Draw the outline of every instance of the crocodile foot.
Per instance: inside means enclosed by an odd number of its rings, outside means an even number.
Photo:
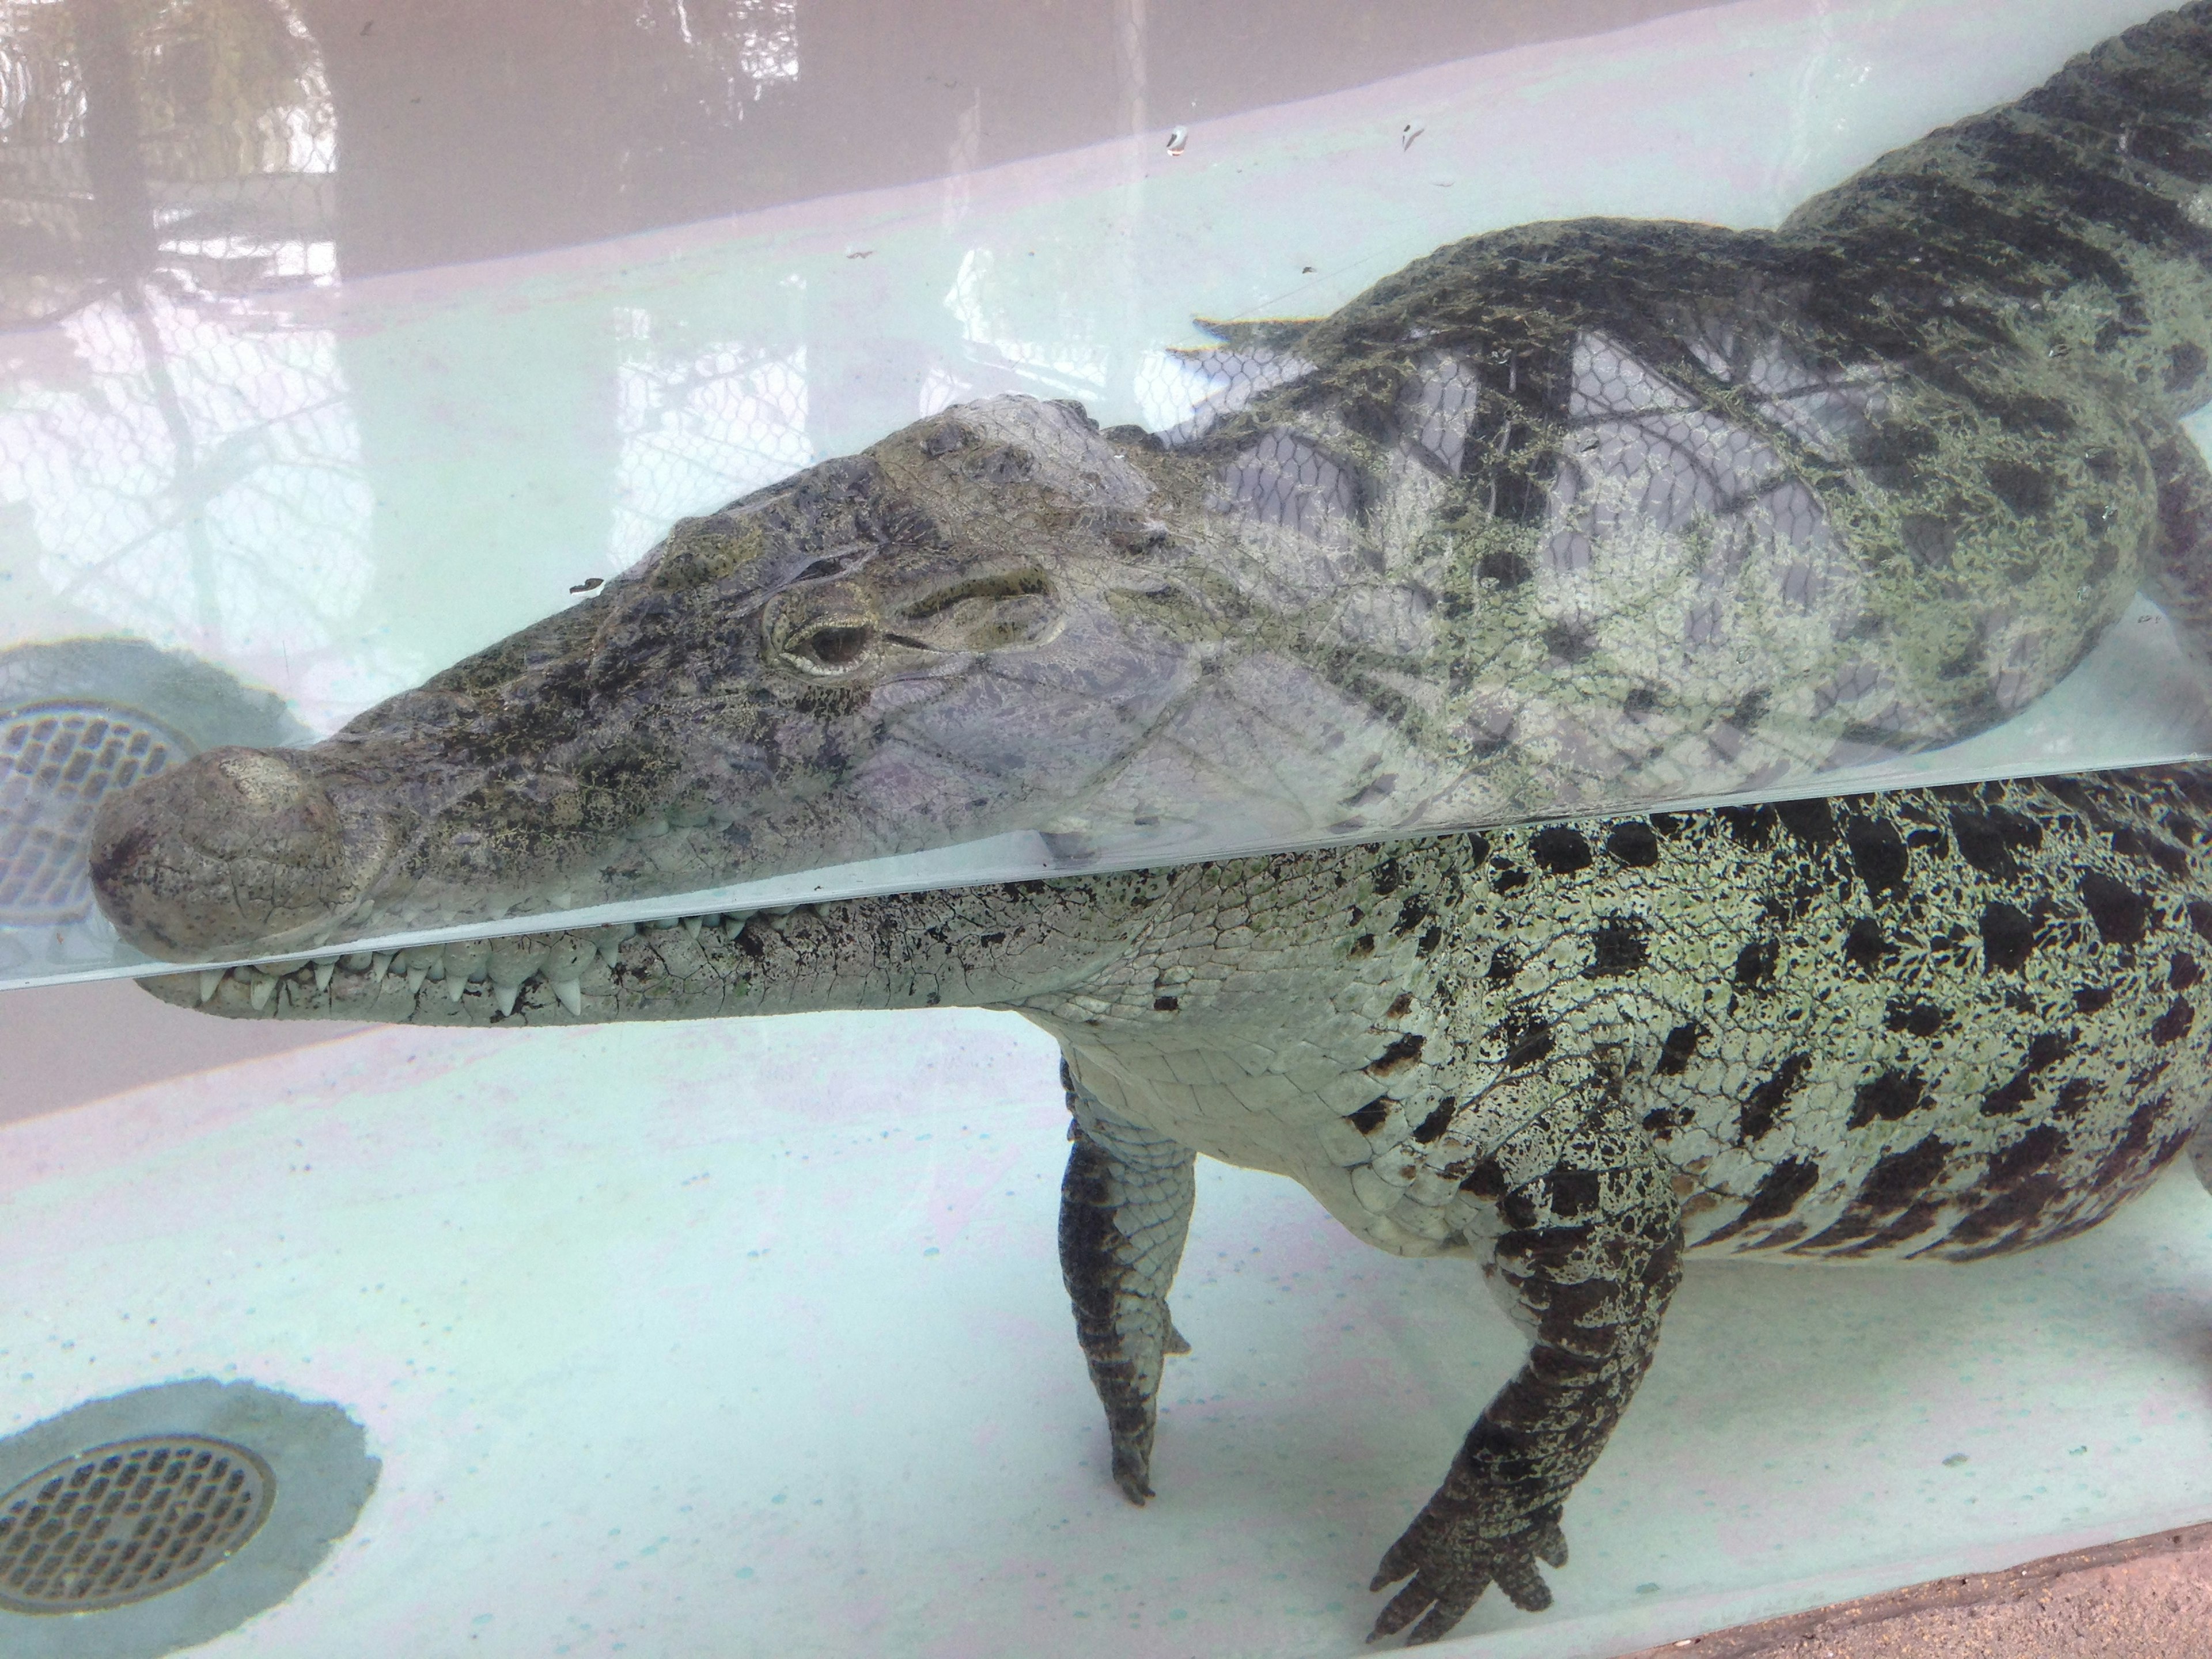
[[[1367,1640],[1371,1644],[1413,1626],[1407,1645],[1425,1644],[1444,1638],[1493,1581],[1522,1612],[1540,1612],[1551,1604],[1552,1594],[1535,1568],[1536,1560],[1563,1567],[1568,1557],[1556,1504],[1504,1531],[1476,1505],[1445,1499],[1439,1493],[1386,1553],[1369,1589],[1373,1592],[1406,1577],[1411,1579],[1382,1610]]]

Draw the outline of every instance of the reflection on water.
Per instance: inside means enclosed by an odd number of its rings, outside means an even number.
[[[738,340],[711,342],[695,349],[655,338],[652,313],[634,307],[617,315],[626,340],[616,373],[617,427],[620,436],[611,562],[625,568],[665,536],[671,519],[697,503],[726,500],[788,476],[818,459],[807,434],[808,386],[805,348],[766,349]]]

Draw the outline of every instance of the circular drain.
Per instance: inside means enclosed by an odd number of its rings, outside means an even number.
[[[343,1408],[252,1383],[194,1379],[158,1384],[83,1403],[0,1439],[0,1655],[8,1659],[154,1659],[206,1643],[288,1601],[313,1577],[358,1521],[380,1473],[361,1425]]]
[[[88,915],[93,901],[83,849],[102,796],[162,771],[169,763],[193,752],[183,740],[144,713],[88,701],[36,705],[15,711],[0,725],[0,926],[40,927],[75,921]]]
[[[221,1564],[251,1539],[266,1518],[275,1496],[275,1478],[262,1459],[242,1447],[214,1438],[181,1435],[144,1437],[104,1445],[49,1465],[0,1498],[0,1607],[30,1613],[69,1613],[124,1606],[171,1590]]]

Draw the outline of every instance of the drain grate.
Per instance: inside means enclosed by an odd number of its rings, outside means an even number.
[[[0,722],[0,927],[46,927],[70,923],[88,915],[93,902],[83,847],[98,806],[104,794],[161,772],[172,760],[191,754],[191,747],[145,714],[111,705],[83,702],[40,704],[15,710]]]
[[[49,1465],[0,1497],[0,1607],[31,1613],[70,1613],[123,1606],[161,1594],[210,1571],[249,1540],[265,1520],[275,1496],[275,1478],[256,1455],[227,1441],[187,1435],[143,1437],[103,1445]]]

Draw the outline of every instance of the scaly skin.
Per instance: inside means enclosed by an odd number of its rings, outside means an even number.
[[[2100,1220],[2174,1155],[2210,1099],[2201,962],[2212,943],[2212,769],[2188,768],[1577,823],[1103,876],[847,902],[765,915],[149,980],[164,999],[227,1014],[499,1026],[959,1005],[1016,1009],[1060,1040],[1075,1127],[1060,1231],[1062,1264],[1125,1493],[1149,1497],[1153,1416],[1164,1357],[1181,1348],[1165,1302],[1189,1216],[1194,1152],[1295,1177],[1355,1234],[1400,1255],[1469,1255],[1489,1271],[1533,1340],[1528,1364],[1482,1413],[1422,1515],[1385,1556],[1375,1587],[1408,1579],[1375,1629],[1440,1638],[1492,1582],[1526,1609],[1549,1601],[1535,1562],[1564,1563],[1561,1505],[1599,1452],[1649,1363],[1683,1249],[1793,1261],[1978,1257],[2067,1237]]]
[[[658,551],[590,599],[465,661],[302,751],[213,750],[103,808],[92,854],[102,905],[127,939],[169,961],[228,960],[671,894],[1019,830],[1045,831],[1078,868],[1384,836],[1566,811],[1622,810],[1812,779],[1837,763],[1954,740],[2021,708],[2072,667],[2139,587],[2166,602],[2192,641],[2206,635],[2205,467],[2173,422],[2212,387],[2212,140],[2203,137],[2212,30],[2201,4],[2121,36],[2023,100],[1933,134],[1805,205],[1778,232],[1607,219],[1516,228],[1442,248],[1304,330],[1273,331],[1270,374],[1166,438],[1095,426],[1076,406],[1008,398],[952,410],[678,527]],[[1240,335],[1224,377],[1261,363]]]

